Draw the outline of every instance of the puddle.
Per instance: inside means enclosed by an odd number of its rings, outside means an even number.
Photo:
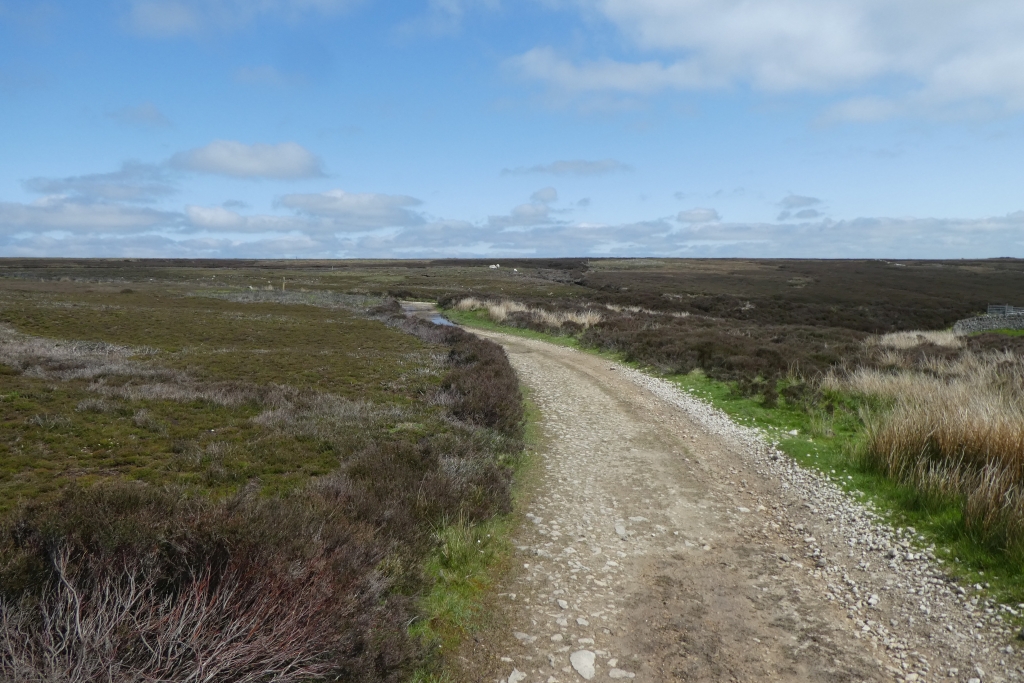
[[[401,301],[400,304],[404,313],[410,317],[414,317],[426,320],[436,325],[457,327],[458,325],[446,319],[437,311],[436,306],[432,303],[427,302]]]

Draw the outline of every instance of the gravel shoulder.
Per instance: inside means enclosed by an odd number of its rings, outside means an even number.
[[[595,356],[540,341],[489,332],[478,333],[503,345],[541,412],[544,441],[539,474],[528,495],[524,521],[515,535],[516,561],[494,599],[495,619],[460,652],[462,671],[467,680],[554,683],[580,680],[689,681],[996,681],[1024,679],[1017,641],[995,607],[944,578],[941,563],[914,543],[911,530],[893,530],[824,477],[800,468],[772,447],[758,431],[737,425],[721,412],[665,382]]]

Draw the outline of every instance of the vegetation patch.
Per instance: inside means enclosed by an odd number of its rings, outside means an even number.
[[[381,298],[255,296],[192,296],[186,287],[171,294],[141,282],[115,291],[76,289],[59,280],[27,291],[0,285],[0,350],[5,428],[0,444],[0,481],[6,506],[0,532],[0,678],[31,681],[66,679],[146,680],[299,681],[326,679],[398,681],[412,675],[432,659],[429,642],[408,625],[434,621],[431,595],[475,599],[444,572],[471,567],[458,539],[497,533],[512,505],[512,471],[521,458],[525,417],[516,377],[501,348],[458,329],[445,329],[395,316]]]

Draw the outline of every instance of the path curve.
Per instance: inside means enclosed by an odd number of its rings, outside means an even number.
[[[1009,628],[944,579],[939,564],[907,542],[907,534],[893,532],[822,477],[799,468],[767,444],[758,432],[735,425],[721,413],[664,382],[599,357],[535,340],[480,331],[476,332],[503,345],[542,416],[543,445],[540,477],[527,505],[526,520],[516,534],[516,566],[497,597],[502,617],[473,640],[461,659],[468,679],[509,683],[623,679],[641,681],[735,681],[1022,680]]]

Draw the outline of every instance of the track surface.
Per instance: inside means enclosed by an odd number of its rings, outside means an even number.
[[[761,466],[748,445],[711,430],[638,379],[639,374],[594,356],[534,340],[480,332],[504,346],[542,415],[542,472],[527,505],[526,520],[516,535],[517,564],[496,599],[498,618],[463,651],[462,661],[467,679],[513,683],[619,679],[641,681],[783,681],[968,680],[987,668],[984,681],[1012,678],[1015,664],[995,640],[944,626],[941,611],[958,609],[954,623],[961,624],[964,606],[940,595],[928,597],[937,612],[926,618],[912,597],[903,596],[896,571],[910,571],[929,578],[929,571],[892,566],[875,571],[864,567],[866,552],[853,552],[834,514],[828,517]],[[876,590],[884,596],[869,605],[867,592]],[[836,585],[856,573],[844,589]]]

